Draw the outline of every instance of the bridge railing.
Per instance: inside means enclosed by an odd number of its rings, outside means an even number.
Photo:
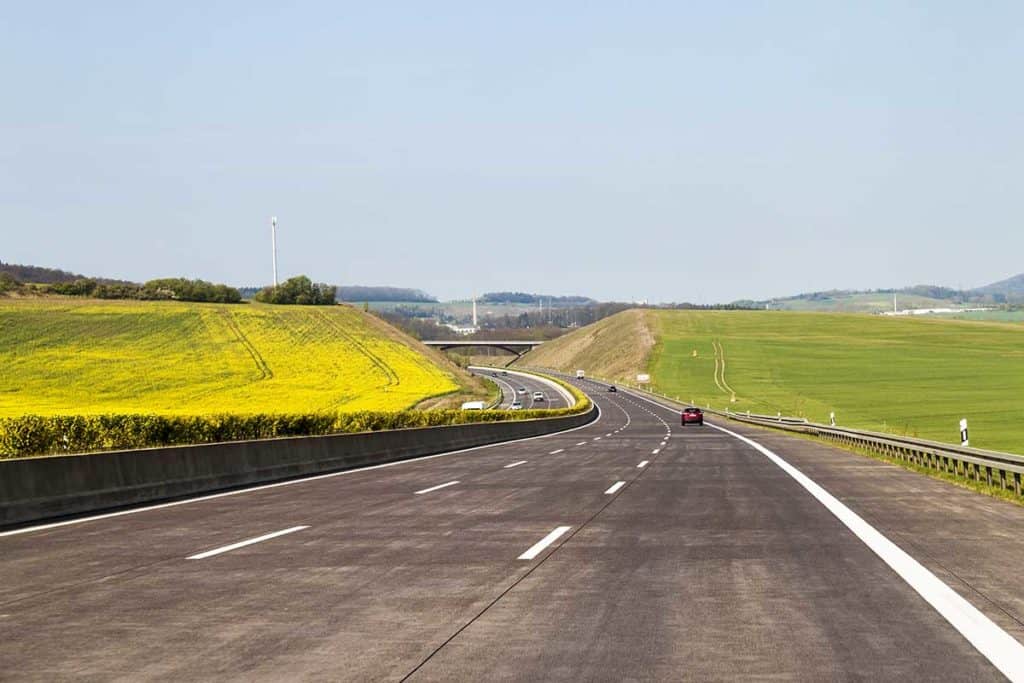
[[[850,448],[885,457],[955,478],[980,483],[1004,492],[1011,492],[1017,497],[1023,497],[1024,455],[961,446],[912,437],[902,436],[810,422],[804,418],[776,415],[765,415],[701,407],[703,411],[730,420],[785,431],[810,435]],[[682,409],[693,404],[637,386],[626,385],[628,392],[653,399],[669,407]],[[598,383],[624,385],[602,378],[587,378]]]

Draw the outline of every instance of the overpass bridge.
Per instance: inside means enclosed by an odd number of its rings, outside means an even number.
[[[464,347],[484,347],[501,349],[515,355],[517,359],[529,351],[544,343],[543,341],[521,340],[431,340],[421,342],[425,345],[442,350]]]

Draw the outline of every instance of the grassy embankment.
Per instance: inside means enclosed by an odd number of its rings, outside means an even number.
[[[440,354],[427,349],[375,318],[350,307],[278,307],[255,304],[240,306],[162,302],[107,302],[45,299],[0,301],[0,418],[27,414],[54,415],[120,413],[183,415],[379,410],[403,410],[433,398],[452,394],[487,395],[488,389],[457,369]]]
[[[522,362],[527,365],[556,368],[568,372],[580,367],[596,375],[634,381],[636,372],[650,372],[656,390],[718,408],[803,416],[826,423],[831,410],[843,426],[905,434],[947,442],[957,441],[957,421],[964,416],[970,420],[972,446],[1024,453],[1024,326],[1017,324],[839,314],[726,311],[629,311],[571,333],[532,352]]]

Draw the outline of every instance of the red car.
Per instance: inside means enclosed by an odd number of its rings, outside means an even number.
[[[701,409],[694,407],[686,408],[682,411],[681,418],[681,425],[685,426],[689,424],[695,424],[701,426],[703,425],[703,413]]]

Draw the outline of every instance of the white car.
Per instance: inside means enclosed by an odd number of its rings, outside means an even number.
[[[517,393],[520,394],[525,394],[527,391],[525,387],[520,387],[517,389]]]
[[[517,400],[512,403],[509,408],[511,410],[521,410],[522,408],[522,404],[521,402]]]
[[[532,396],[534,402],[544,402],[546,399],[544,393],[539,391],[535,391]]]

